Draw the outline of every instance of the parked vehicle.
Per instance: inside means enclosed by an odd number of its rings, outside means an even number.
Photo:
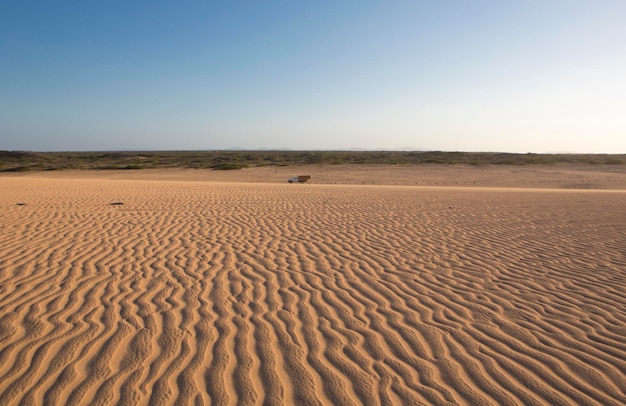
[[[299,176],[293,177],[288,179],[288,182],[291,183],[304,183],[311,179],[309,175],[301,175]]]

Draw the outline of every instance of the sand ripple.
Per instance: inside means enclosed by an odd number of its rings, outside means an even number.
[[[21,178],[0,178],[0,404],[197,404],[335,404],[606,405],[626,404],[626,193],[583,191],[513,191],[305,185],[282,185]]]

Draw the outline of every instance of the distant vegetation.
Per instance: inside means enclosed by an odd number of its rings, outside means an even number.
[[[626,154],[524,154],[498,153],[419,151],[256,151],[194,151],[130,152],[40,152],[0,151],[0,172],[40,171],[70,169],[127,170],[161,168],[194,168],[224,170],[231,170],[249,167],[269,166],[359,164],[392,164],[396,165],[415,164],[514,165],[544,165],[563,164],[592,165],[626,165]]]

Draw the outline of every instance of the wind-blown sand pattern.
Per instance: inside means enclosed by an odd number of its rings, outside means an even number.
[[[20,177],[0,177],[0,404],[98,405],[103,404],[286,404],[529,405],[626,404],[626,192],[618,191],[421,188],[392,186],[304,185]]]

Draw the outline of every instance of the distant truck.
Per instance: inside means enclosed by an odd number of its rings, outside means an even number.
[[[291,183],[304,183],[311,179],[309,175],[301,175],[299,176],[293,177],[288,179],[288,182]]]

